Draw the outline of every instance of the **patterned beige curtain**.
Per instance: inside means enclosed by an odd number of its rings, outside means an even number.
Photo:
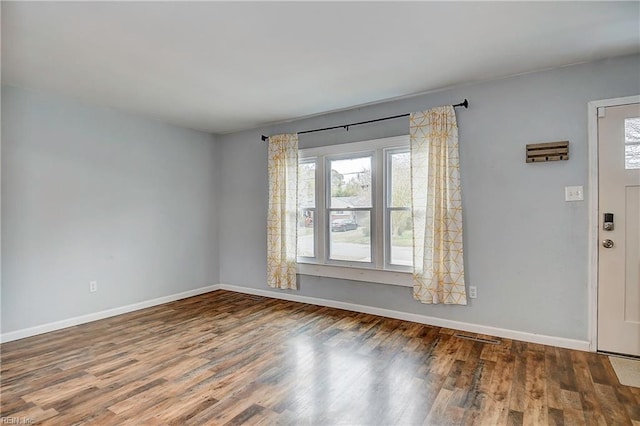
[[[267,232],[267,281],[270,287],[284,289],[296,289],[297,225],[296,227],[297,211],[298,134],[281,134],[269,137],[268,161],[269,195]]]
[[[447,106],[410,114],[411,177],[413,229],[414,245],[413,249],[414,263],[413,278],[414,298],[426,304],[453,304],[466,305],[463,258],[462,212],[457,123],[454,108]]]

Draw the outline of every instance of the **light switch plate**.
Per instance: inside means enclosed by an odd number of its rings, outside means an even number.
[[[583,186],[566,186],[565,189],[565,201],[580,201],[584,200],[583,190]]]

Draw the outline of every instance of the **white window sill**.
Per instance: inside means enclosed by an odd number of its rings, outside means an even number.
[[[307,275],[342,279],[395,285],[408,287],[412,287],[412,274],[407,272],[384,270],[377,270],[366,268],[349,267],[306,263],[298,263],[297,268],[297,272],[302,275]]]

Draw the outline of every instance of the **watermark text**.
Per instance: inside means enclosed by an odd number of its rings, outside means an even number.
[[[31,418],[27,417],[20,417],[8,416],[6,417],[0,417],[0,425],[28,425],[35,424],[35,420]]]

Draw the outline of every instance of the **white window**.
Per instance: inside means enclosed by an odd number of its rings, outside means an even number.
[[[297,233],[298,237],[297,248],[297,254],[299,258],[307,258],[312,259],[316,257],[316,240],[315,236],[316,230],[316,196],[315,192],[316,170],[316,164],[314,160],[303,159],[299,159],[298,172],[298,228]]]
[[[411,284],[407,278],[412,266],[412,238],[410,200],[410,160],[408,136],[389,138],[300,150],[299,154],[298,237],[298,258],[301,273],[404,285]]]
[[[413,266],[412,249],[413,244],[412,231],[411,198],[410,154],[408,147],[385,150],[386,164],[386,177],[387,181],[386,190],[385,219],[386,217],[385,228],[387,245],[385,247],[388,254],[387,262],[391,265],[401,265],[409,267]]]

